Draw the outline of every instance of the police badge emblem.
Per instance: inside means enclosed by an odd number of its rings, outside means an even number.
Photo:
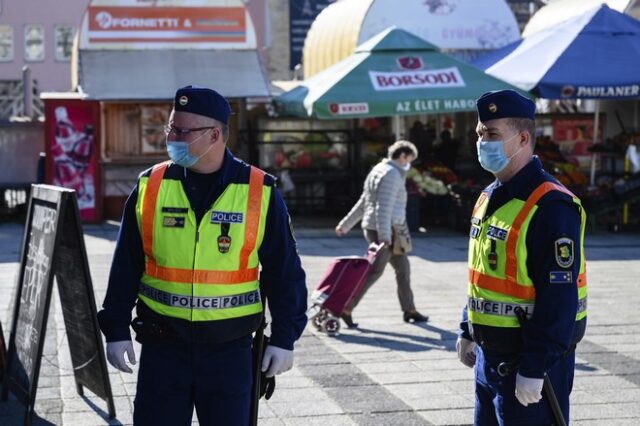
[[[558,265],[563,268],[569,268],[573,265],[574,259],[574,243],[572,239],[568,238],[560,238],[555,241],[554,247],[555,258]]]
[[[220,253],[229,253],[230,247],[232,240],[229,235],[230,223],[221,223],[221,235],[218,236],[217,241],[218,245],[218,249]]]
[[[218,245],[218,249],[220,253],[225,253],[229,252],[230,247],[231,243],[231,239],[229,236],[221,235],[217,238]]]

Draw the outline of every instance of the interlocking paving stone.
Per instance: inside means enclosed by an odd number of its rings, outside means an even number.
[[[455,332],[465,297],[467,239],[463,235],[438,231],[416,236],[411,256],[412,284],[417,308],[432,318],[426,325],[403,324],[397,300],[393,273],[390,267],[372,288],[353,314],[362,327],[358,330],[341,330],[341,335],[331,338],[308,328],[296,346],[296,364],[293,370],[279,377],[276,392],[270,401],[260,401],[260,426],[425,425],[468,425],[473,419],[473,371],[458,363],[455,352]],[[599,234],[587,237],[589,284],[589,323],[585,339],[577,349],[576,375],[572,397],[572,425],[640,425],[640,334],[637,329],[640,318],[637,308],[640,304],[640,235]],[[132,425],[132,409],[136,388],[136,374],[125,374],[108,367],[118,418],[110,421],[106,417],[106,403],[87,392],[87,398],[80,398],[76,391],[61,310],[54,289],[37,396],[35,425]],[[297,231],[298,244],[311,292],[333,256],[362,254],[366,248],[359,232],[352,232],[350,237],[339,239],[332,236],[330,228],[324,231],[302,229]],[[1,224],[0,229],[0,318],[7,339],[23,228],[16,224]],[[118,227],[107,225],[85,225],[85,238],[97,305],[102,304]],[[0,425],[22,425],[23,407],[13,399],[0,405]],[[135,341],[134,348],[139,357],[140,347]]]

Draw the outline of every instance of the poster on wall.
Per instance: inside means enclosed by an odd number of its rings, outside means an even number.
[[[45,130],[47,162],[46,169],[46,181],[51,184],[75,190],[81,219],[85,221],[97,221],[101,219],[101,213],[99,209],[100,202],[98,157],[99,153],[99,104],[95,102],[85,101],[77,99],[71,100],[50,99],[45,102],[45,122],[48,123]]]
[[[578,117],[556,118],[552,119],[553,133],[553,139],[559,146],[562,153],[567,159],[572,160],[583,170],[590,170],[592,153],[588,150],[593,144],[593,137],[594,123],[593,116],[589,115],[582,118]],[[598,135],[598,143],[602,142],[602,133],[604,117],[601,116]]]
[[[301,63],[302,59],[302,51],[307,33],[311,25],[319,13],[335,0],[289,0],[290,18],[290,69],[293,70],[296,65]]]
[[[165,144],[165,138],[164,127],[169,120],[171,105],[141,105],[141,126],[142,154],[162,154],[166,151]]]

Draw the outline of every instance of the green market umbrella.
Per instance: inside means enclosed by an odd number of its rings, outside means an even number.
[[[493,90],[512,89],[529,96],[526,92],[446,55],[438,51],[437,47],[406,31],[391,27],[359,46],[352,55],[304,81],[301,85],[276,97],[275,102],[281,114],[322,119],[335,119],[457,112],[475,110],[475,100],[485,92]]]

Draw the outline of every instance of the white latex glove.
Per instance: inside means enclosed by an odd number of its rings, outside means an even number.
[[[107,359],[110,364],[117,369],[124,372],[132,373],[132,369],[127,364],[124,359],[125,352],[127,353],[130,364],[136,364],[135,354],[131,340],[124,341],[107,342]]]
[[[462,337],[458,337],[456,344],[456,348],[458,357],[461,362],[466,366],[472,368],[474,367],[476,360],[476,356],[475,351],[476,347],[476,343],[473,341]]]
[[[543,386],[544,379],[523,377],[519,372],[516,377],[515,395],[519,402],[525,407],[529,404],[534,404],[539,402],[542,397],[541,393]]]
[[[266,377],[272,377],[276,375],[287,371],[291,369],[293,365],[294,356],[292,350],[288,350],[277,347],[276,346],[268,345],[265,350],[262,362],[262,372],[266,372]]]

